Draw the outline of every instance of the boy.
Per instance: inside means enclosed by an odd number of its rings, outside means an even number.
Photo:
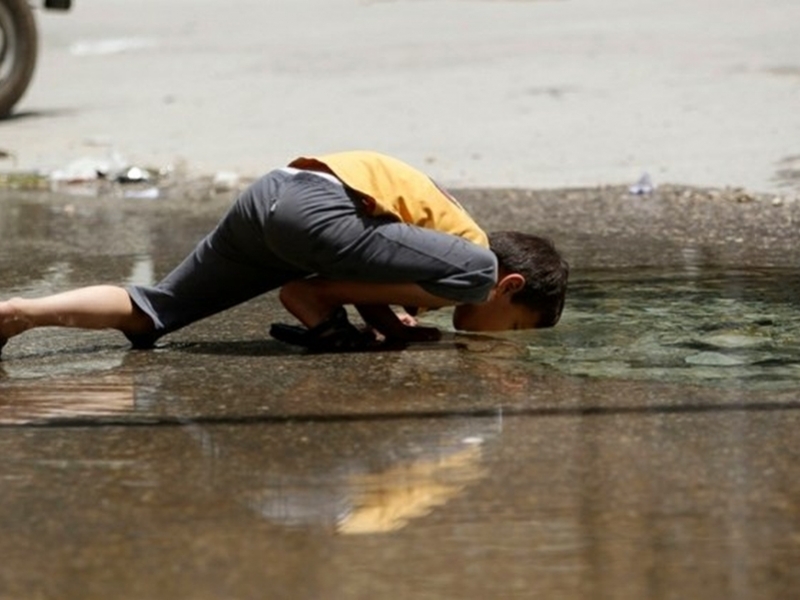
[[[436,328],[416,327],[412,317],[395,315],[389,305],[431,308],[456,305],[452,323],[459,330],[482,331],[555,326],[562,312],[569,267],[548,240],[514,232],[484,233],[458,202],[422,173],[396,159],[373,152],[346,152],[318,157],[301,157],[261,178],[242,193],[217,226],[174,271],[154,287],[93,286],[37,299],[15,299],[0,303],[0,349],[12,337],[37,326],[62,326],[92,329],[113,328],[123,332],[137,349],[151,347],[159,337],[279,287],[281,303],[306,327],[272,325],[271,334],[278,339],[320,351],[364,349],[374,344],[374,336],[350,326],[343,305],[354,304],[367,324],[392,341],[422,341],[439,339]]]

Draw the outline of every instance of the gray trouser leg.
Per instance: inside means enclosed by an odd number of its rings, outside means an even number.
[[[135,345],[147,346],[163,335],[279,287],[290,281],[310,274],[287,263],[270,252],[264,243],[263,224],[269,209],[269,199],[279,196],[281,185],[289,177],[280,173],[263,177],[241,194],[215,229],[199,243],[189,256],[159,283],[152,287],[132,286],[127,290],[134,303],[151,318],[155,326],[155,333],[143,336],[128,336]]]

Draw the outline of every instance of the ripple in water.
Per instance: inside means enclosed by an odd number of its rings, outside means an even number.
[[[580,274],[571,285],[566,311],[559,327],[535,332],[535,342],[529,344],[529,357],[532,362],[575,376],[648,380],[768,389],[785,389],[799,386],[800,372],[800,272],[785,270],[745,270],[727,271],[695,269],[689,272],[640,270],[606,271]]]

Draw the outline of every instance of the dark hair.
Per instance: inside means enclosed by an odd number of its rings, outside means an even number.
[[[501,268],[508,272],[521,274],[525,279],[526,285],[512,296],[512,302],[524,304],[541,315],[537,327],[552,327],[557,323],[563,310],[569,273],[569,265],[561,256],[551,240],[530,234],[511,231],[503,231],[489,233],[490,248],[497,257]]]

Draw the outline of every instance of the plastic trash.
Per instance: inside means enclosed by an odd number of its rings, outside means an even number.
[[[123,171],[118,174],[116,180],[120,183],[140,183],[149,181],[151,177],[150,173],[145,169],[134,166],[123,170]]]
[[[163,178],[158,170],[135,166],[131,166],[119,152],[105,140],[99,138],[90,140],[86,145],[108,146],[106,156],[87,156],[74,160],[62,168],[49,172],[46,177],[50,184],[50,189],[72,195],[98,196],[113,193],[122,198],[142,200],[154,200],[161,197],[161,189],[157,185]]]
[[[82,183],[94,181],[98,179],[113,179],[128,166],[126,161],[119,152],[112,148],[108,153],[107,157],[97,157],[87,156],[72,161],[66,167],[51,172],[50,177],[52,182]]]
[[[216,192],[223,192],[235,190],[239,183],[239,176],[237,173],[228,171],[218,171],[213,178],[213,187]]]
[[[50,180],[56,182],[79,183],[94,181],[105,176],[109,169],[108,161],[102,159],[90,158],[75,159],[64,168],[55,170],[50,173]]]
[[[645,172],[637,181],[637,182],[629,187],[629,193],[636,195],[646,195],[651,193],[655,190],[655,186],[649,174]]]

